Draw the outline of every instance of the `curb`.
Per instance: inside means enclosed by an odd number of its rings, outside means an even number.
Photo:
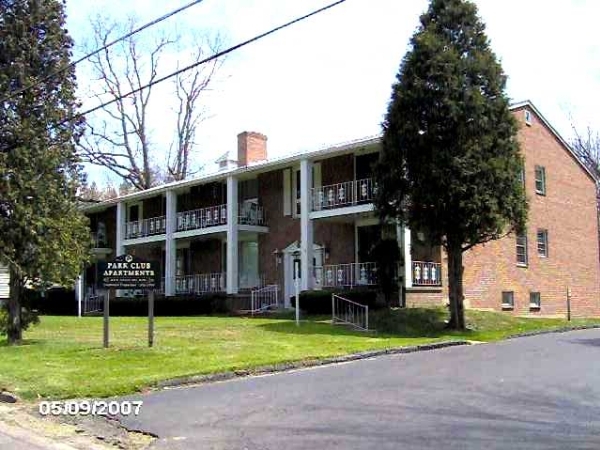
[[[513,339],[517,338],[534,336],[546,334],[564,333],[566,332],[582,330],[593,329],[600,329],[600,325],[592,325],[579,325],[563,327],[547,330],[542,330],[526,332],[516,334],[508,336],[502,339],[503,340]]]
[[[159,382],[154,385],[157,388],[162,389],[167,388],[229,380],[253,376],[286,372],[298,369],[322,366],[354,361],[384,355],[412,353],[416,352],[433,350],[450,347],[471,345],[470,341],[460,340],[455,341],[445,341],[436,343],[405,347],[398,347],[379,350],[361,352],[340,356],[277,364],[262,366],[252,369],[244,369],[204,375],[198,375],[171,379]]]

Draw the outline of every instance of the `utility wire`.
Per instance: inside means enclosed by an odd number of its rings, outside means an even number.
[[[200,3],[205,0],[195,0],[181,7],[155,19],[124,35],[106,44],[102,47],[97,49],[62,68],[49,74],[36,82],[18,89],[14,91],[0,101],[2,103],[11,99],[22,93],[39,85],[67,71],[91,57],[136,34],[161,22],[187,9]]]
[[[209,57],[191,64],[170,74],[155,80],[145,85],[132,90],[127,93],[114,98],[90,109],[84,111],[62,121],[59,125],[69,121],[76,117],[86,115],[96,111],[123,99],[131,95],[151,87],[189,70],[206,63],[219,58],[243,47],[249,44],[264,38],[281,30],[334,7],[346,1],[347,0],[339,0],[335,2],[279,26],[233,46],[225,50],[216,53]]]
[[[155,80],[143,86],[137,88],[125,94],[121,95],[85,111],[71,116],[56,124],[54,128],[82,116],[89,114],[105,107],[136,93],[160,83],[189,70],[235,51],[249,44],[264,38],[279,31],[339,5],[347,0],[339,0],[302,16],[297,18],[235,45],[225,50],[216,53],[209,57],[191,64],[170,74]],[[16,147],[16,144],[11,147],[3,149],[3,151],[9,151]]]

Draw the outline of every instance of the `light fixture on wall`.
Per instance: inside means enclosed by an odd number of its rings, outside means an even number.
[[[275,255],[275,262],[276,266],[280,265],[282,262],[282,258],[283,252],[279,250],[276,248],[273,252],[274,257]]]
[[[420,232],[417,232],[417,238],[420,242],[424,242],[425,240],[425,236],[423,232],[422,231],[418,231]]]
[[[330,254],[329,247],[324,246],[323,249],[324,260],[325,259],[327,261],[329,260]]]

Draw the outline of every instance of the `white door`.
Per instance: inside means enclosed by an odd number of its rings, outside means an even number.
[[[285,295],[285,307],[290,307],[290,298],[295,295],[295,287],[296,273],[299,273],[298,282],[301,286],[303,276],[305,276],[303,268],[301,266],[300,251],[296,242],[288,246],[284,251],[284,279],[285,285],[284,289]],[[313,248],[313,265],[316,269],[311,268],[309,276],[313,277],[312,284],[312,289],[320,289],[321,285],[320,274],[322,271],[318,268],[322,267],[323,261],[323,247],[319,245],[315,244]]]

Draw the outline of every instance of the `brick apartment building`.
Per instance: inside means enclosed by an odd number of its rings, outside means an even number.
[[[380,137],[370,138],[275,160],[267,159],[267,137],[258,133],[246,132],[239,134],[237,157],[225,156],[219,160],[220,172],[195,179],[173,183],[85,207],[95,238],[95,256],[97,260],[127,253],[160,261],[163,278],[162,294],[169,296],[223,291],[229,294],[270,286],[279,289],[287,307],[294,288],[294,274],[298,271],[302,290],[350,288],[375,285],[376,266],[370,255],[371,248],[382,234],[396,238],[402,257],[400,273],[407,306],[447,303],[446,259],[440,247],[429,244],[422,233],[397,223],[380,224],[372,204],[374,186],[371,165],[378,157]],[[465,254],[465,300],[468,307],[547,316],[566,315],[568,299],[573,316],[600,315],[600,263],[594,178],[576,158],[569,147],[529,101],[513,105],[512,110],[521,125],[519,137],[525,161],[523,177],[530,206],[527,235],[510,236],[474,249]],[[97,268],[93,263],[80,278],[78,295],[82,297],[96,290]]]

